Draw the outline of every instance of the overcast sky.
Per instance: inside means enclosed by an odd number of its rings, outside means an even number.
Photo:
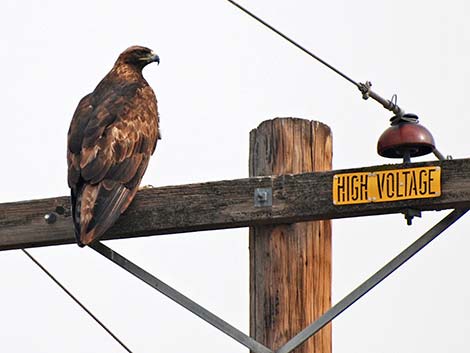
[[[143,73],[158,97],[163,136],[142,183],[158,186],[248,177],[248,132],[269,118],[296,117],[322,121],[332,128],[335,169],[392,163],[376,154],[376,142],[392,115],[372,101],[363,101],[357,89],[223,0],[177,1],[3,1],[0,11],[0,92],[2,111],[0,135],[0,203],[67,195],[65,150],[68,125],[79,99],[91,91],[110,69],[121,51],[133,44],[147,45],[160,55],[161,64],[148,66]],[[239,2],[358,81],[372,80],[376,92],[388,98],[397,93],[399,106],[420,116],[422,123],[432,131],[439,150],[456,158],[465,158],[470,150],[468,107],[470,72],[470,6],[466,0],[435,1],[383,0],[280,1],[255,0]],[[333,322],[333,348],[335,353],[460,352],[470,351],[470,287],[466,279],[470,261],[469,215],[465,217],[398,271]],[[89,249],[72,245],[35,249],[30,251],[97,315],[135,352],[246,352],[245,348],[134,278]],[[114,241],[107,244],[243,331],[248,333],[248,229],[239,229]],[[124,351],[20,251],[0,252],[0,348],[1,352],[75,353]],[[333,303],[338,301],[445,215],[449,211],[425,213],[408,228],[401,214],[333,221]],[[416,160],[434,159],[431,155]]]

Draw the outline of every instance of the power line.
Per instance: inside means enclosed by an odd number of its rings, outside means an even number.
[[[322,59],[281,32],[248,10],[232,0],[226,0],[230,3],[246,14],[265,26],[292,44],[336,73],[357,87],[361,91],[363,99],[371,98],[381,104],[386,109],[391,111],[396,114],[397,117],[402,117],[405,113],[396,103],[396,101],[384,99],[370,88],[372,84],[368,81],[365,83],[359,83],[354,80]]]
[[[24,249],[21,249],[36,265],[66,293],[73,300],[90,316],[116,341],[124,348],[127,352],[132,353],[132,351],[114,334],[88,309],[69,291],[42,265],[28,252]]]
[[[290,38],[254,14],[234,1],[230,0],[226,0],[236,7],[256,20],[280,36],[301,50],[321,63],[347,80],[353,84],[361,90],[361,85],[354,80],[319,57]]]

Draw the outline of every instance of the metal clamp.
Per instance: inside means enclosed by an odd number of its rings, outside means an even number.
[[[393,112],[398,116],[403,116],[405,112],[396,104],[396,94],[392,100],[387,100],[383,98],[371,89],[372,84],[370,81],[366,81],[366,83],[358,83],[358,87],[362,94],[362,98],[366,100],[370,97],[381,104],[386,109]]]
[[[272,205],[272,188],[256,188],[254,194],[254,206],[257,207],[271,207]]]

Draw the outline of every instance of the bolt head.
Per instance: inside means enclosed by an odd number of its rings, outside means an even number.
[[[51,224],[55,223],[57,219],[57,217],[55,213],[51,212],[44,215],[44,221],[45,219],[46,223]]]

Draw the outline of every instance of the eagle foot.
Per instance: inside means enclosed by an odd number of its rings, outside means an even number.
[[[139,190],[151,189],[155,187],[154,186],[150,184],[142,186],[141,187],[140,185]]]

